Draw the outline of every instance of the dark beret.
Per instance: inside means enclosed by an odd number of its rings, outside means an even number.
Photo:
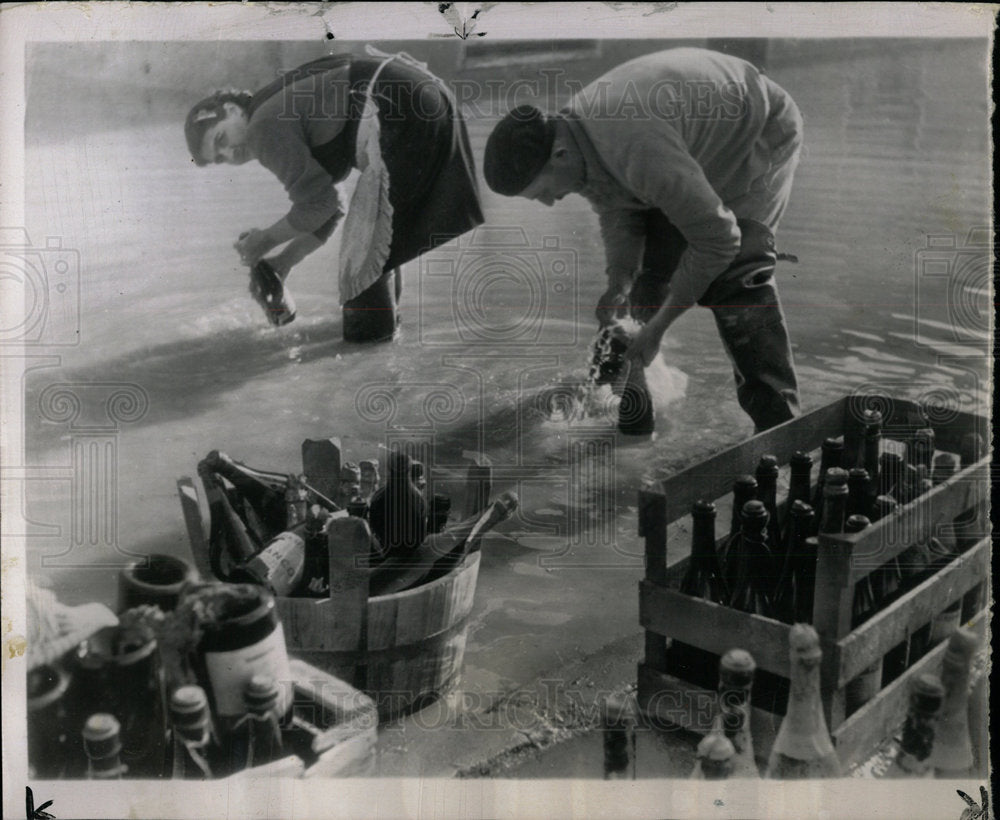
[[[494,192],[508,196],[518,195],[532,182],[548,161],[551,153],[555,128],[540,110],[530,105],[521,105],[512,110],[497,124],[487,141],[484,158],[484,174],[487,184]]]

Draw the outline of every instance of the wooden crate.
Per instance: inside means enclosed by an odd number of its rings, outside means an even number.
[[[300,660],[290,658],[290,670],[294,680],[295,692],[292,709],[295,716],[316,729],[311,745],[315,758],[308,766],[302,758],[292,754],[266,765],[245,770],[222,779],[226,781],[265,777],[339,778],[352,776],[371,777],[376,774],[375,744],[377,737],[378,718],[374,702],[368,696],[333,676]]]
[[[828,725],[844,766],[863,758],[905,715],[908,682],[914,675],[938,668],[946,645],[940,643],[849,717],[846,710],[846,687],[849,681],[957,600],[963,599],[963,621],[984,632],[991,544],[988,533],[989,460],[988,456],[859,534],[820,537],[813,619],[824,649],[821,686]],[[773,454],[785,465],[796,450],[815,451],[826,437],[845,435],[845,457],[856,451],[861,429],[859,401],[850,396],[774,428],[639,493],[639,532],[646,540],[647,570],[639,589],[640,622],[646,631],[646,655],[638,670],[638,702],[648,715],[702,734],[710,730],[716,707],[715,693],[669,673],[666,636],[718,657],[733,646],[750,650],[760,670],[787,680],[789,673],[788,648],[789,625],[684,595],[675,590],[687,567],[688,557],[667,564],[666,526],[688,514],[694,500],[717,500],[728,493],[735,476],[752,471],[761,455]],[[850,629],[855,585],[918,540],[933,535],[964,511],[976,509],[979,542],[854,630]],[[986,420],[968,413],[931,413],[938,450],[958,452],[963,434],[976,431],[988,442]],[[882,397],[885,438],[900,438],[927,423],[918,422],[920,408],[912,402]],[[781,714],[755,707],[750,718],[757,754],[765,757],[780,724]]]

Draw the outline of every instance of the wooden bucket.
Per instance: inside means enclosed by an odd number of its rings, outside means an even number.
[[[328,598],[280,597],[276,600],[290,654],[353,685],[373,698],[383,721],[426,706],[457,683],[462,668],[469,615],[473,606],[481,555],[477,552],[470,554],[450,573],[429,583],[401,592],[368,598],[366,613],[347,595]],[[204,579],[214,577],[207,562],[210,515],[199,478],[182,477],[177,484],[195,564]]]

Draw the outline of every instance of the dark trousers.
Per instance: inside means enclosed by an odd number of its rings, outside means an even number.
[[[774,265],[773,236],[762,223],[740,220],[743,241],[739,255],[730,267],[720,275],[699,301],[699,305],[712,309],[718,331],[733,367],[739,404],[753,421],[758,433],[784,422],[798,415],[798,388],[788,333],[773,274]],[[671,279],[686,245],[685,239],[660,210],[652,210],[648,213],[643,271],[633,285],[630,298],[633,316],[646,321],[665,300]]]

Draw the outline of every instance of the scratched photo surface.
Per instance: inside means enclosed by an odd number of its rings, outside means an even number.
[[[482,175],[487,138],[518,104],[558,113],[583,88],[624,62],[672,48],[706,49],[751,61],[797,103],[804,142],[776,239],[778,285],[794,358],[802,415],[852,396],[888,395],[961,418],[990,418],[993,332],[989,27],[978,37],[760,37],[662,31],[658,39],[614,39],[612,31],[549,39],[490,39],[487,12],[478,20],[464,10],[462,36],[432,38],[390,28],[382,39],[163,39],[49,42],[37,36],[24,45],[24,221],[2,223],[4,275],[24,296],[3,308],[5,387],[4,413],[22,436],[3,456],[5,476],[20,482],[12,535],[22,546],[24,581],[51,606],[121,608],[124,565],[156,553],[205,567],[205,529],[185,503],[185,483],[212,449],[264,471],[301,473],[303,441],[338,438],[344,462],[377,459],[385,478],[388,451],[402,446],[425,463],[428,492],[451,496],[453,524],[475,511],[469,468],[491,466],[487,501],[515,493],[518,507],[485,536],[467,585],[423,606],[457,609],[452,617],[400,605],[380,636],[385,663],[407,664],[434,681],[416,703],[374,728],[373,712],[359,721],[343,766],[330,775],[377,778],[379,782],[341,786],[354,816],[378,815],[376,791],[402,814],[540,816],[613,816],[606,780],[631,780],[621,811],[678,816],[795,816],[759,792],[668,789],[664,781],[689,779],[701,734],[643,717],[643,682],[657,638],[640,612],[640,583],[648,573],[639,493],[749,439],[756,429],[738,401],[732,362],[710,310],[695,307],[672,325],[647,373],[654,434],[628,437],[618,430],[619,399],[607,384],[595,384],[591,367],[607,265],[599,218],[583,195],[551,203],[495,193]],[[281,179],[258,163],[195,165],[185,142],[184,121],[193,104],[218,88],[260,89],[291,69],[332,53],[368,57],[402,53],[441,81],[462,113],[481,206],[482,224],[402,265],[398,336],[377,345],[345,342],[339,274],[345,223],[289,273],[295,321],[273,327],[249,291],[248,269],[234,245],[243,232],[272,225],[290,209]],[[254,794],[270,816],[350,816],[324,799],[338,788],[303,780],[263,794],[255,782],[225,810],[240,817]],[[986,681],[974,690],[971,731],[978,769],[958,783],[969,806],[944,782],[931,794],[956,817],[987,799]],[[905,694],[885,726],[843,770],[863,788],[887,771],[905,716]],[[203,816],[177,797],[176,783],[138,788],[124,780],[135,816]],[[72,795],[89,795],[90,783],[34,782],[30,800],[56,817],[76,816]],[[407,779],[487,779],[489,785],[444,794],[433,807],[406,790]],[[24,736],[5,721],[4,786],[21,794],[26,751],[8,743]],[[691,550],[692,522],[687,510],[669,518],[666,561],[672,567]],[[634,97],[596,115],[647,128],[650,100]],[[847,781],[824,786],[826,818],[845,815],[854,787]],[[718,497],[717,537],[728,533],[733,473]],[[712,706],[693,694],[658,714],[703,714]],[[348,211],[360,175],[353,169],[336,188]],[[896,810],[925,817],[900,781]],[[772,741],[781,719],[756,716],[753,728]],[[566,797],[575,782],[594,802],[576,805]],[[322,666],[325,653],[313,643],[303,648],[308,662]],[[989,543],[976,552],[975,572],[988,572]],[[206,807],[219,805],[209,786],[194,784]],[[302,788],[298,809],[275,794]],[[714,115],[739,122],[740,105]],[[737,472],[753,472],[758,453]]]

